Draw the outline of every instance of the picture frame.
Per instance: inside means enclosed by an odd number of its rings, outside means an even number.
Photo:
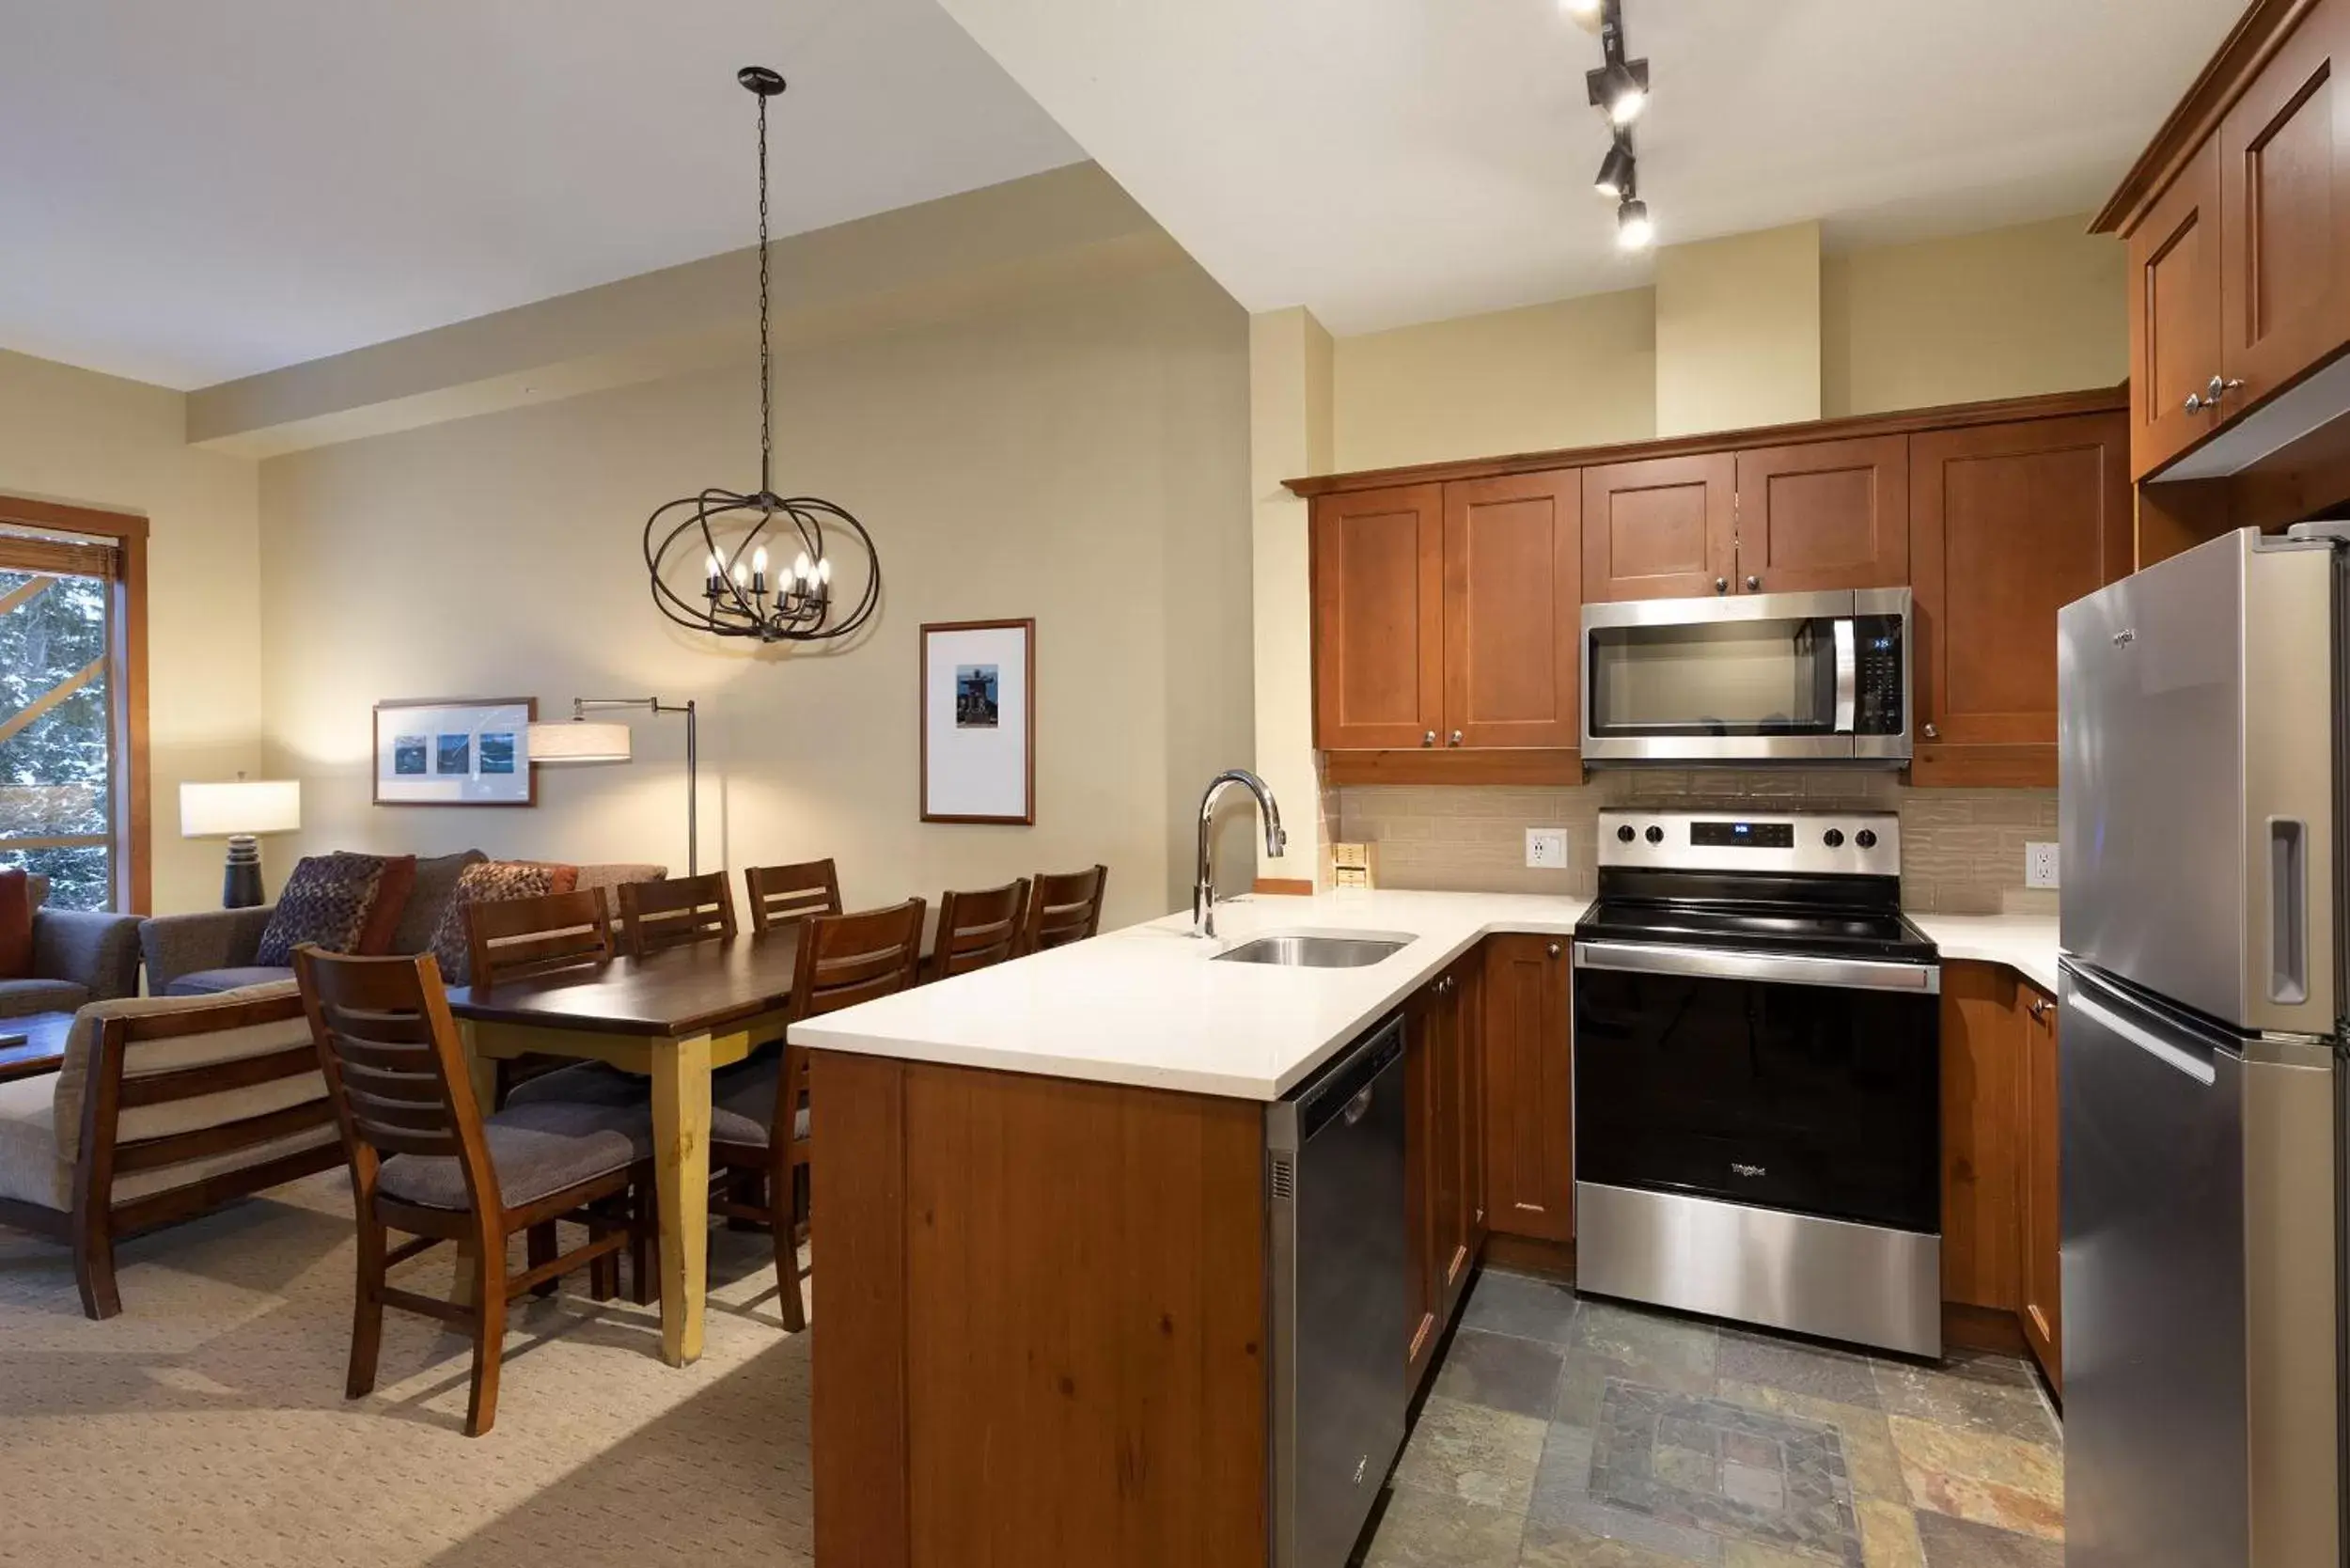
[[[921,821],[928,823],[1034,825],[1035,622],[1030,619],[926,623],[920,627]]]
[[[537,776],[529,752],[529,727],[538,715],[535,697],[386,699],[373,705],[374,765],[372,802],[378,806],[528,808],[537,805]]]

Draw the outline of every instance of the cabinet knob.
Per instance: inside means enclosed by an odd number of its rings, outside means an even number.
[[[1923,738],[1930,741],[1938,739],[1938,729],[1933,722],[1929,721],[1922,726],[1921,733]]]
[[[1730,586],[1728,577],[1717,576],[1714,581],[1714,586],[1717,594],[1726,594]]]
[[[1464,740],[1464,732],[1459,729],[1455,729],[1450,732],[1449,745],[1453,746],[1458,746],[1462,745]]]
[[[2204,400],[2199,393],[2189,393],[2184,400],[2184,411],[2190,415],[2200,413],[2205,405]],[[2217,401],[2217,394],[2213,400]]]
[[[1750,574],[1745,578],[1745,586],[1747,591],[1755,591],[1760,589],[1762,586],[1760,576]]]
[[[1433,747],[1436,744],[1437,732],[1434,729],[1429,729],[1424,734],[1422,744],[1424,747]]]
[[[1560,956],[1562,949],[1561,945],[1557,942],[1550,942],[1547,947],[1547,953],[1549,957],[1555,959]]]

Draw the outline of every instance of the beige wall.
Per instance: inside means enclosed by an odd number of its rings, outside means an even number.
[[[1261,866],[1261,875],[1283,881],[1319,881],[1324,837],[1318,762],[1312,745],[1313,683],[1309,618],[1293,610],[1309,596],[1308,504],[1283,488],[1283,479],[1331,471],[1333,448],[1333,340],[1318,320],[1300,307],[1252,316],[1249,325],[1254,653],[1254,766],[1283,808],[1289,847],[1282,857]]]
[[[1657,254],[1655,282],[1655,433],[1671,436],[1816,419],[1821,416],[1821,227],[1813,222],[1661,249]]]
[[[682,734],[676,720],[638,720],[636,760],[627,766],[542,770],[538,810],[380,808],[369,806],[370,703],[384,697],[531,694],[554,715],[575,695],[694,697],[703,704],[703,868],[836,856],[848,900],[863,904],[1101,861],[1111,865],[1111,916],[1127,920],[1174,908],[1190,884],[1189,807],[1214,769],[1249,760],[1251,742],[1247,319],[1202,273],[1181,259],[1133,274],[1041,290],[948,321],[811,346],[778,365],[778,484],[846,504],[875,531],[886,574],[884,607],[869,636],[828,654],[760,651],[667,628],[648,600],[638,530],[653,504],[714,482],[746,486],[754,477],[755,371],[728,367],[271,459],[260,469],[269,755],[306,782],[305,848],[456,849],[583,860],[645,857],[683,869]],[[924,825],[917,821],[916,628],[925,621],[1024,616],[1038,620],[1036,827]]]
[[[217,841],[181,839],[178,833],[178,789],[181,781],[227,778],[258,766],[260,662],[257,468],[250,461],[190,448],[184,442],[184,396],[173,391],[0,351],[0,492],[145,513],[149,519],[149,701],[154,824],[154,904],[162,912],[218,905],[222,847]]]
[[[2128,375],[2124,248],[2110,236],[2090,235],[2083,215],[1940,241],[1828,256],[1822,270],[1824,413],[1835,416],[2111,385]]]

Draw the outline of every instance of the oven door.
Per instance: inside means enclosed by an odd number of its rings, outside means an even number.
[[[1939,968],[1935,965],[1595,940],[1574,946],[1574,1161],[1579,1183],[1738,1202],[1918,1233],[1939,1233]]]
[[[1582,707],[1583,757],[1595,761],[1775,760],[1902,760],[1909,758],[1907,681],[1909,589],[1888,589],[1590,604],[1582,609],[1586,688]]]

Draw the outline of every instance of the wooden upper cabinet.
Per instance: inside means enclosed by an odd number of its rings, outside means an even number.
[[[2221,339],[2218,368],[2230,383],[2220,407],[2223,419],[2269,394],[2350,343],[2350,84],[2340,75],[2350,63],[2350,0],[2316,4],[2225,117],[2216,139],[2219,154]]]
[[[1571,971],[1566,938],[1496,933],[1484,943],[1482,1018],[1485,1191],[1492,1231],[1565,1244],[1574,1238],[1573,1090],[1570,996]]]
[[[1444,487],[1444,743],[1471,747],[1575,747],[1579,743],[1578,684],[1581,588],[1581,495],[1575,472],[1564,470],[1449,484]]]
[[[2128,236],[2131,380],[2134,415],[2130,471],[2134,478],[2157,468],[2217,427],[2217,415],[2209,400],[2208,382],[2220,372],[2220,188],[2218,146],[2213,142],[2194,158]]]
[[[1444,718],[1444,510],[1442,486],[1429,484],[1317,497],[1311,521],[1311,581],[1316,745],[1326,749],[1417,747],[1433,743]]]
[[[1728,591],[1734,564],[1736,461],[1730,452],[1616,463],[1583,470],[1583,601],[1591,603],[1656,598],[1695,597]]]
[[[1901,586],[1909,583],[1909,528],[1908,441],[1902,435],[1747,449],[1736,453],[1733,592],[1800,592]]]
[[[1916,435],[1910,445],[1912,551],[1918,643],[1913,686],[1915,755],[1910,778],[1918,785],[2055,786],[2058,710],[2057,613],[2060,607],[2132,570],[2132,510],[2124,421],[2118,414],[1983,426]]]

